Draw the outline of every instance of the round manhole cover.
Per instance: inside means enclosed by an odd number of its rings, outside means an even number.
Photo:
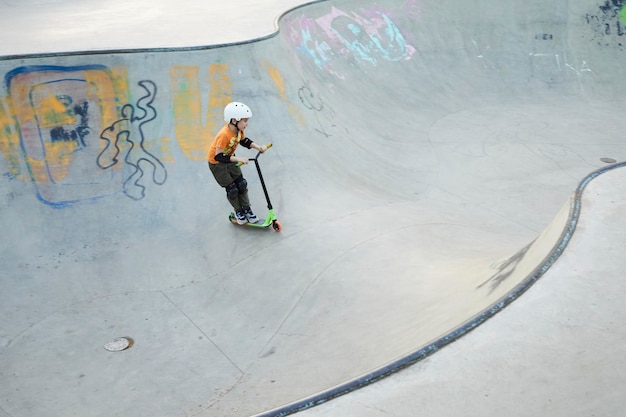
[[[612,158],[607,158],[606,157],[599,159],[603,162],[609,164],[615,163],[617,162],[616,160]]]
[[[107,351],[114,352],[122,351],[132,347],[134,342],[132,338],[128,337],[119,337],[105,344],[104,347]]]

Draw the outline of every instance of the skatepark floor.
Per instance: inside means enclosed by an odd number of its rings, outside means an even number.
[[[626,408],[624,269],[626,185],[623,111],[626,57],[621,38],[622,2],[555,1],[550,2],[377,1],[242,0],[228,4],[196,0],[148,1],[5,0],[0,5],[0,68],[5,80],[0,95],[0,202],[3,234],[0,265],[0,417],[132,416],[137,417],[279,416],[296,413],[306,416],[617,416]],[[205,165],[206,147],[221,122],[219,111],[230,99],[249,103],[254,113],[246,133],[255,140],[275,145],[258,159],[283,231],[245,229],[229,224],[227,201]],[[47,138],[56,119],[67,129],[79,119],[80,109],[58,106],[79,99],[90,105],[81,148]],[[116,172],[103,164],[103,141],[119,126],[131,126],[116,137],[131,137],[125,158],[111,156],[110,164],[128,163]],[[243,167],[257,216],[265,217],[265,199],[253,163]],[[117,353],[103,347],[118,337],[132,338],[132,345]],[[128,177],[130,166],[153,175]],[[133,149],[145,152],[132,164]]]

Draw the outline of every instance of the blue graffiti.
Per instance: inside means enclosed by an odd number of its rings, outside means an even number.
[[[293,28],[296,51],[312,62],[316,67],[345,80],[344,74],[338,69],[337,64],[346,63],[353,66],[360,62],[364,62],[377,67],[381,61],[388,61],[392,62],[410,59],[415,52],[415,48],[408,43],[398,27],[387,14],[379,10],[370,12],[367,17],[361,17],[354,14],[350,15],[333,8],[333,12],[314,20],[304,18],[295,20]]]
[[[397,61],[406,59],[410,56],[410,52],[406,42],[398,27],[389,17],[382,13],[377,12],[378,16],[384,21],[386,26],[383,31],[385,40],[377,33],[369,34],[356,22],[352,19],[346,16],[341,16],[334,19],[332,23],[331,30],[341,41],[358,59],[377,65],[377,57],[390,61]]]

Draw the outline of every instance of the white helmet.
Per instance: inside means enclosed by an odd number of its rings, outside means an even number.
[[[250,118],[252,115],[250,108],[246,105],[242,103],[238,102],[232,102],[227,104],[224,110],[224,120],[228,123],[230,123],[231,119],[236,119],[234,120],[239,121],[243,118]]]

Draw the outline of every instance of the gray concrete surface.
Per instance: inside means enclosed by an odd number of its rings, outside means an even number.
[[[332,417],[407,416],[411,415],[442,416],[506,415],[511,416],[611,416],[623,414],[625,403],[623,353],[626,347],[621,296],[626,290],[622,274],[614,266],[623,266],[622,249],[625,242],[623,231],[623,213],[626,208],[625,171],[621,169],[603,175],[590,184],[584,193],[577,230],[564,253],[550,270],[520,299],[469,334],[418,364],[377,383],[302,413],[305,417],[321,416]]]
[[[0,258],[0,412],[10,416],[247,416],[273,410],[360,377],[432,343],[506,296],[549,256],[567,223],[572,193],[589,172],[607,166],[600,158],[626,159],[622,136],[624,95],[621,3],[569,1],[539,2],[382,1],[366,3],[351,0],[310,4],[283,15],[276,37],[223,48],[199,47],[266,36],[283,7],[298,5],[273,2],[240,7],[198,4],[172,12],[169,5],[110,2],[102,9],[75,2],[2,3],[3,41],[3,89],[0,95],[0,181],[3,240]],[[623,333],[613,326],[625,312],[602,295],[618,284],[624,261],[601,245],[619,247],[623,176],[620,168],[595,180],[585,198],[586,216],[563,256],[531,290],[477,330],[402,373],[306,413],[406,413],[413,410],[459,416],[471,409],[498,416],[505,405],[515,401],[519,415],[535,415],[538,409],[565,415],[618,414],[623,406]],[[283,232],[235,227],[227,222],[228,202],[205,165],[208,143],[221,124],[221,108],[230,100],[244,101],[254,109],[248,136],[275,145],[260,161]],[[588,342],[590,331],[572,331],[569,321],[587,330],[579,317],[567,319],[578,302],[594,306],[606,344]],[[72,9],[80,36],[35,23]],[[264,217],[264,199],[253,166],[244,167],[255,210]],[[586,381],[587,397],[573,381],[556,395],[544,388],[550,377]],[[121,335],[134,338],[134,346],[122,352],[107,352],[102,345]],[[234,30],[198,29],[213,11]],[[610,277],[589,289],[582,271],[599,271]],[[536,346],[542,338],[552,342],[564,362],[554,365],[554,351]],[[572,298],[551,296],[565,279]],[[575,362],[583,348],[597,354],[587,362]],[[542,323],[543,308],[560,316]],[[488,391],[495,378],[500,390]]]
[[[0,24],[3,41],[0,45],[0,55],[21,55],[25,54],[128,49],[187,47],[234,43],[275,33],[279,16],[290,9],[308,2],[304,0],[273,0],[262,2],[246,0],[230,2],[187,0],[170,1],[164,0],[136,0],[131,2],[119,0],[109,0],[105,2],[94,0],[3,0],[0,4]]]

